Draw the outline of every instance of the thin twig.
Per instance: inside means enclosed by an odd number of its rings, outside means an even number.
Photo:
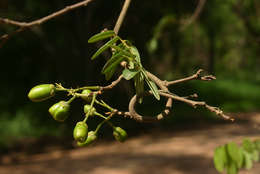
[[[13,25],[19,27],[15,32],[10,34],[6,34],[0,37],[0,40],[2,40],[0,44],[0,48],[10,37],[15,35],[16,34],[34,26],[39,25],[59,16],[60,16],[66,13],[81,7],[89,5],[87,4],[91,2],[94,0],[84,0],[84,1],[76,3],[72,5],[66,7],[60,10],[49,15],[31,22],[21,22],[4,18],[0,18],[0,25],[1,23],[4,24]]]
[[[206,102],[202,101],[196,101],[192,100],[182,97],[177,96],[162,92],[160,92],[158,93],[162,96],[169,97],[175,100],[183,102],[190,105],[191,106],[195,108],[197,108],[199,106],[205,107],[207,109],[212,112],[213,112],[218,115],[227,120],[235,121],[234,120],[234,119],[229,116],[225,115],[222,110],[219,109],[219,108],[208,105]]]
[[[216,77],[212,75],[203,76],[199,75],[204,71],[201,69],[199,69],[195,74],[185,78],[177,80],[171,81],[164,81],[164,85],[167,86],[174,85],[176,84],[185,82],[193,80],[197,80],[208,81],[215,80],[216,78]]]
[[[188,21],[184,23],[180,29],[180,31],[183,31],[184,30],[189,26],[195,21],[197,20],[197,19],[200,15],[202,11],[204,6],[205,6],[206,0],[199,0],[199,2],[196,8],[196,9],[193,14],[189,19],[190,20],[186,20]]]
[[[116,24],[114,28],[114,31],[117,35],[122,24],[128,9],[130,4],[131,0],[125,0],[123,7],[117,20]]]
[[[102,87],[100,87],[100,91],[102,92],[102,91],[111,89],[115,87],[123,78],[123,75],[121,75],[118,77],[119,78],[114,81],[109,85]]]

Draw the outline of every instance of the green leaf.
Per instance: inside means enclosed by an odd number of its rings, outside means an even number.
[[[255,150],[252,152],[252,159],[254,162],[258,162],[259,160],[259,151]]]
[[[107,69],[103,69],[105,70],[101,73],[105,74],[110,71],[112,71],[112,70],[117,68],[117,67],[120,63],[121,62],[126,58],[123,57],[118,57],[118,59],[117,59],[112,63],[105,68]]]
[[[238,173],[238,169],[236,165],[237,164],[232,161],[228,164],[227,169],[227,174],[237,174]]]
[[[105,72],[105,76],[106,80],[110,80],[114,73],[115,73],[116,69],[117,68],[114,68],[112,69],[106,73]]]
[[[106,63],[102,69],[102,73],[106,73],[108,70],[107,69],[112,65],[115,63],[117,64],[118,63],[118,59],[119,59],[123,58],[122,53],[118,52],[120,53],[116,53],[112,55],[112,56]]]
[[[137,98],[138,102],[141,104],[143,100],[142,94],[144,93],[144,77],[142,73],[138,73],[134,78],[134,85],[136,90]]]
[[[253,166],[253,162],[251,156],[248,152],[244,151],[243,150],[244,154],[243,152],[244,156],[244,167],[248,170],[252,168]]]
[[[133,54],[132,55],[128,48],[124,47],[120,47],[115,45],[110,46],[118,52],[120,52],[124,55],[125,55],[129,57],[135,57]]]
[[[130,69],[134,69],[135,67],[135,63],[133,61],[129,61],[128,64],[128,68]]]
[[[240,160],[237,162],[237,166],[239,169],[242,168],[243,164],[244,157],[243,156],[243,149],[244,148],[240,147],[238,152],[240,157],[239,156]]]
[[[141,71],[144,77],[147,84],[151,90],[154,96],[157,100],[160,100],[160,97],[158,89],[155,83],[148,78],[150,77],[148,77],[144,68],[142,68]]]
[[[213,160],[214,162],[215,167],[218,172],[223,172],[227,163],[227,155],[226,148],[223,146],[219,146],[221,147],[218,147],[215,149],[214,156]]]
[[[88,41],[88,43],[92,43],[102,40],[112,37],[116,35],[114,31],[112,30],[107,30],[109,31],[105,31],[97,34],[91,37]]]
[[[136,69],[131,70],[127,69],[124,69],[122,74],[125,79],[128,80],[132,79],[135,75],[136,77],[136,74],[140,72],[139,70],[134,70]]]
[[[135,46],[131,46],[130,49],[131,53],[135,56],[135,60],[140,64],[141,64],[141,60],[140,55],[138,50]]]
[[[236,143],[232,142],[230,142],[230,143],[226,145],[227,149],[227,151],[230,157],[237,165],[238,166],[240,165],[242,160],[243,160],[240,150],[240,149]]]
[[[242,145],[243,149],[250,153],[252,153],[253,152],[255,148],[255,144],[250,140],[248,139],[244,139],[242,143]]]
[[[259,140],[255,140],[254,143],[257,150],[260,151],[260,140],[258,139]]]
[[[151,90],[154,96],[157,100],[160,100],[160,97],[158,89],[155,83],[152,81],[148,79],[144,79],[146,80],[146,82]]]
[[[118,41],[119,37],[117,36],[115,37],[109,41],[107,43],[97,50],[97,52],[91,57],[92,61],[94,59],[107,49],[112,46],[112,45]]]

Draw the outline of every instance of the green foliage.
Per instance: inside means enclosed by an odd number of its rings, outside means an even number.
[[[228,156],[227,155],[225,146],[219,146],[221,147],[217,147],[215,150],[214,157],[214,163],[217,170],[217,171],[222,172],[223,172],[226,166],[228,160]]]
[[[248,170],[252,168],[253,166],[253,162],[258,162],[259,160],[259,150],[257,147],[259,140],[252,141],[248,139],[244,139],[242,145],[239,147],[236,143],[232,142],[229,143],[225,145],[217,147],[215,150],[214,155],[214,165],[218,172],[222,173],[226,168],[227,174],[236,174],[240,171],[239,170],[244,168]]]
[[[113,30],[107,30],[109,31],[105,31],[97,34],[91,37],[88,41],[88,43],[92,43],[106,39],[114,36],[115,34]]]
[[[119,40],[119,37],[117,36],[115,37],[109,41],[104,45],[100,48],[99,49],[91,58],[93,60],[94,59],[110,47],[114,44]]]
[[[138,91],[137,95],[141,95],[141,92],[143,92],[143,81],[145,81],[154,96],[157,100],[160,100],[160,97],[158,89],[155,83],[149,79],[149,78],[146,71],[143,67],[141,63],[141,60],[139,52],[136,47],[131,44],[130,41],[121,39],[118,35],[114,35],[114,37],[100,48],[97,51],[92,57],[93,60],[95,58],[107,49],[110,48],[111,50],[115,49],[114,50],[111,57],[106,63],[102,70],[102,73],[105,74],[107,80],[109,80],[112,76],[118,67],[118,66],[121,62],[126,61],[127,65],[126,64],[125,68],[122,73],[123,77],[127,80],[133,79],[134,78],[135,84],[135,86]],[[94,37],[96,38],[103,34],[104,33],[96,34]],[[117,45],[116,43],[119,39],[121,43]],[[135,78],[134,77],[137,76],[139,77]]]

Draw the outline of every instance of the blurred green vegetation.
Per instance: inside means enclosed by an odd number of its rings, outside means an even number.
[[[200,68],[217,76],[217,80],[213,82],[190,82],[172,87],[172,91],[184,96],[197,92],[200,100],[204,100],[212,105],[221,107],[228,112],[252,112],[260,109],[260,20],[260,2],[251,0],[232,0],[226,1],[208,0],[199,18],[187,27],[182,28],[184,22],[188,20],[196,8],[198,1],[167,0],[162,1],[156,0],[149,1],[133,1],[119,34],[123,38],[131,39],[141,53],[143,64],[146,68],[163,79],[172,80],[190,75]],[[105,60],[105,55],[93,62],[89,59],[99,45],[89,45],[87,41],[89,37],[105,28],[112,29],[120,10],[123,1],[118,0],[114,1],[95,1],[86,7],[77,10],[17,35],[9,40],[0,51],[1,64],[0,109],[0,149],[12,146],[12,142],[25,137],[39,137],[43,135],[47,135],[59,137],[64,136],[71,136],[72,128],[77,120],[82,118],[81,102],[76,103],[72,111],[72,115],[66,123],[60,124],[53,121],[48,113],[48,109],[53,103],[59,101],[54,99],[43,103],[32,103],[27,98],[27,94],[30,88],[38,84],[59,82],[68,87],[76,87],[85,85],[108,84],[100,72]],[[31,21],[47,15],[72,3],[67,0],[44,1],[26,0],[22,1],[6,0],[0,0],[0,16],[21,21]],[[217,117],[204,110],[195,110],[184,104],[176,103],[174,107],[173,118],[160,123],[168,126],[198,119],[211,119]],[[134,91],[128,87],[132,83],[124,82],[118,87],[104,95],[105,101],[122,110],[127,110],[127,104]],[[154,102],[148,98],[139,111],[152,115],[163,107],[163,101],[154,106]],[[16,27],[0,24],[0,35],[14,31]],[[129,129],[142,128],[139,123],[124,120],[123,125]]]

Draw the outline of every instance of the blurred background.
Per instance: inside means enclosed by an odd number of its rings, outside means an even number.
[[[150,0],[148,1],[133,1],[119,34],[122,38],[131,40],[140,51],[143,65],[147,69],[162,79],[172,80],[188,76],[194,73],[200,68],[217,77],[217,81],[207,82],[196,81],[174,86],[170,89],[180,95],[184,96],[195,93],[199,94],[199,99],[207,101],[209,105],[220,106],[226,113],[248,113],[260,111],[260,2],[253,0],[228,0],[224,1],[212,0],[206,1],[199,16],[195,20],[191,21],[194,12],[201,1],[197,0],[188,1],[178,0]],[[87,6],[71,12],[48,22],[40,26],[34,27],[13,37],[0,50],[1,65],[0,72],[1,76],[0,95],[0,154],[6,154],[24,150],[28,153],[40,152],[51,145],[60,145],[64,148],[73,148],[72,131],[75,123],[83,118],[82,103],[79,99],[73,104],[71,114],[68,120],[61,124],[54,121],[48,113],[48,108],[54,103],[67,97],[59,94],[56,98],[40,103],[32,103],[27,97],[28,91],[35,85],[45,83],[61,83],[67,88],[89,85],[102,85],[109,84],[100,72],[110,52],[101,56],[94,61],[90,60],[91,55],[100,47],[101,43],[93,44],[88,44],[87,40],[92,36],[105,28],[112,29],[120,12],[123,1],[116,0],[112,1],[96,0]],[[157,124],[141,124],[131,120],[119,119],[113,120],[127,130],[131,137],[147,131],[156,130],[168,130],[178,126],[180,130],[188,124],[218,122],[224,122],[214,115],[203,109],[195,110],[181,103],[174,103],[173,116]],[[10,0],[0,0],[0,17],[23,21],[32,21],[79,1],[63,0],[47,0],[43,1],[27,0],[20,1]],[[112,106],[121,110],[127,110],[129,100],[134,94],[133,83],[124,81],[119,86],[104,95],[104,100]],[[163,106],[163,102],[156,102],[151,98],[146,98],[143,106],[137,106],[140,113],[156,115]],[[0,35],[14,31],[16,27],[0,24]],[[105,127],[100,136],[107,141],[113,138],[110,129]],[[97,121],[93,120],[90,124],[90,129],[95,128]]]

